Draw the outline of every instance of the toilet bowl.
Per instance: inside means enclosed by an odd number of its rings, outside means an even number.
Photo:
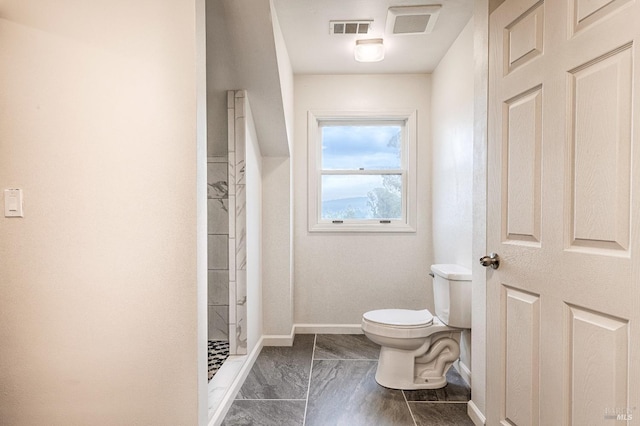
[[[459,342],[462,331],[470,328],[471,271],[458,265],[431,265],[434,276],[434,304],[436,308],[436,317],[429,310],[387,309],[375,310],[364,313],[362,319],[362,331],[372,341],[380,345],[381,349],[376,374],[376,381],[383,386],[395,389],[435,389],[447,386],[446,373],[453,363],[459,358],[460,352]]]

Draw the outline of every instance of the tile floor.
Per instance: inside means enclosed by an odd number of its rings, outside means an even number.
[[[474,425],[466,413],[466,404],[470,397],[470,389],[453,367],[448,374],[449,383],[445,388],[434,390],[404,391],[388,389],[378,385],[374,379],[380,347],[371,342],[363,335],[296,335],[293,347],[264,347],[226,416],[223,425],[234,426],[247,425],[310,426],[357,425],[376,426],[417,426]]]

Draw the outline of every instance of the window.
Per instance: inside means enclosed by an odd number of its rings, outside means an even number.
[[[338,113],[318,112],[309,112],[309,231],[350,232],[415,232],[415,154],[416,150],[415,111],[389,113],[343,112]]]

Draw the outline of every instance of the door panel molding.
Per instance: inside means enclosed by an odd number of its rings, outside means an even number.
[[[598,423],[598,419],[612,420],[606,416],[616,411],[628,407],[629,320],[569,304],[565,304],[565,311],[567,334],[565,349],[567,360],[565,384],[567,395],[566,401],[573,401],[564,407],[567,418],[567,424],[582,425]],[[593,404],[596,400],[600,404]]]
[[[568,138],[570,193],[565,198],[571,202],[567,209],[571,213],[568,236],[569,246],[597,249],[604,255],[606,250],[623,251],[629,250],[630,228],[631,147],[632,136],[632,81],[633,61],[630,43],[576,68],[568,72],[569,104],[568,124],[569,134]]]
[[[539,357],[540,345],[540,296],[508,286],[502,285],[503,315],[503,341],[505,357],[505,371],[510,373],[505,375],[503,394],[503,424],[516,425],[533,425],[539,423],[539,413],[540,385],[539,381],[540,369]]]
[[[544,1],[539,1],[523,14],[517,17],[513,22],[506,26],[504,40],[505,45],[504,50],[504,75],[508,74],[517,68],[527,63],[542,54],[543,50],[544,30]]]
[[[506,101],[503,107],[503,161],[506,161],[502,180],[503,190],[502,202],[503,206],[503,241],[508,241],[515,244],[531,245],[540,247],[541,239],[540,235],[541,225],[541,188],[542,170],[541,166],[542,144],[542,86],[538,85]]]

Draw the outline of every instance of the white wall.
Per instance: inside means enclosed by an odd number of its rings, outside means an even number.
[[[74,1],[3,0],[0,24],[0,77],[3,86],[0,102],[0,188],[23,188],[25,219],[0,218],[0,417],[2,424],[21,425],[119,424],[194,425],[198,423],[196,228],[196,3],[179,0],[96,0],[89,3]]]
[[[256,129],[260,137],[261,152],[263,156],[285,156],[289,154],[286,114],[283,93],[282,83],[287,81],[279,75],[282,56],[278,53],[274,33],[274,26],[270,0],[207,0],[207,6],[211,8],[221,26],[226,28],[225,35],[216,42],[217,49],[230,51],[233,58],[232,67],[227,70],[233,85],[230,89],[246,89],[251,96]],[[214,23],[209,29],[217,33]]]
[[[432,93],[433,171],[432,195],[433,205],[433,233],[434,259],[436,263],[456,263],[471,269],[472,211],[473,137],[473,26],[471,20],[453,44],[434,72]]]
[[[472,216],[473,170],[474,90],[473,20],[470,20],[433,73],[432,106],[433,162],[433,243],[435,263],[455,263],[471,268],[472,264]],[[461,341],[461,361],[463,369],[471,367],[470,333],[463,333]]]
[[[207,10],[207,46],[209,75],[208,79],[209,123],[219,124],[209,129],[210,142],[224,136],[224,124],[221,120],[225,113],[226,105],[225,90],[246,90],[251,94],[256,128],[260,137],[261,152],[263,156],[287,156],[289,152],[289,118],[291,105],[289,99],[283,96],[288,92],[292,77],[286,73],[287,54],[281,48],[282,39],[276,40],[281,34],[274,34],[276,24],[272,15],[270,0],[206,0]],[[225,149],[210,146],[209,155],[225,155]]]
[[[264,332],[268,335],[288,335],[292,332],[293,320],[292,234],[291,229],[292,213],[291,188],[291,159],[287,157],[264,157],[263,162],[263,230],[263,290],[264,312]]]
[[[426,75],[358,75],[328,76],[296,75],[295,83],[294,201],[295,205],[294,240],[295,322],[310,324],[359,324],[363,313],[376,308],[433,308],[431,280],[428,274],[433,258],[431,220],[430,101],[431,77]],[[417,159],[418,198],[417,203],[417,232],[405,234],[311,234],[307,230],[307,111],[312,109],[351,110],[416,109],[418,126]]]
[[[263,272],[264,329],[266,335],[288,335],[292,332],[293,320],[293,204],[291,198],[292,172],[291,154],[293,150],[294,102],[294,77],[289,57],[273,3],[270,0],[274,36],[286,129],[288,149],[288,156],[268,157],[264,159],[263,189],[264,193],[263,214],[264,228],[263,257],[264,261]]]
[[[282,98],[282,102],[287,139],[290,155],[292,150],[293,137],[294,109],[293,89],[294,83],[294,78],[293,71],[287,49],[278,19],[273,0],[270,0],[270,4],[275,50],[277,59],[278,73],[281,88]]]
[[[226,19],[224,3],[218,0],[206,0],[206,38],[207,60],[207,103],[208,141],[207,152],[209,156],[224,156],[228,155],[227,132],[227,91],[244,88],[236,85],[238,77],[233,74],[236,67],[234,49],[230,48],[231,33]]]

